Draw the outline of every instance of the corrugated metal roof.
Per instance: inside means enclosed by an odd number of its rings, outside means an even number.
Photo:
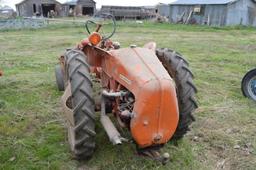
[[[226,4],[231,3],[236,1],[238,0],[178,0],[169,4],[174,5],[197,5],[201,4],[205,5],[210,4],[216,4],[214,5],[221,4]]]

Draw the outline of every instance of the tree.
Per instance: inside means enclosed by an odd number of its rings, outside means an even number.
[[[4,0],[0,0],[0,8],[3,7]]]
[[[6,1],[6,0],[0,0],[0,8],[5,6],[4,5]]]

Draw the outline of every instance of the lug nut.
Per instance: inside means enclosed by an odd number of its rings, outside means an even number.
[[[145,127],[146,126],[149,124],[148,121],[145,120],[143,123]]]

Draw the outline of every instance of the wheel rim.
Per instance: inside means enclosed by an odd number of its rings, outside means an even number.
[[[256,76],[255,76],[249,81],[248,86],[248,92],[252,99],[256,101]]]

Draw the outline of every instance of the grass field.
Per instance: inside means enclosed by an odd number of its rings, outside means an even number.
[[[171,143],[166,145],[164,150],[171,154],[171,162],[164,166],[150,160],[138,157],[135,152],[135,146],[130,142],[117,147],[111,145],[101,125],[97,123],[97,149],[92,159],[86,162],[78,162],[73,159],[69,151],[65,123],[59,101],[61,93],[57,91],[55,84],[54,69],[58,56],[63,53],[65,48],[74,46],[86,35],[83,27],[75,26],[62,27],[54,26],[36,30],[6,31],[0,32],[0,66],[4,71],[4,77],[0,77],[0,169],[6,170],[13,169],[25,170],[30,169],[100,169],[104,170],[127,169],[145,169],[204,169],[256,169],[256,103],[244,98],[240,90],[240,81],[244,74],[256,65],[256,31],[251,28],[210,28],[198,26],[190,26],[146,23],[145,25],[127,24],[120,24],[118,31],[113,39],[119,41],[123,47],[132,44],[142,45],[149,41],[156,41],[159,47],[173,48],[183,54],[189,61],[195,76],[195,82],[199,91],[197,98],[200,107],[195,114],[197,120],[193,125],[192,130],[183,140],[179,141],[178,146]]]

